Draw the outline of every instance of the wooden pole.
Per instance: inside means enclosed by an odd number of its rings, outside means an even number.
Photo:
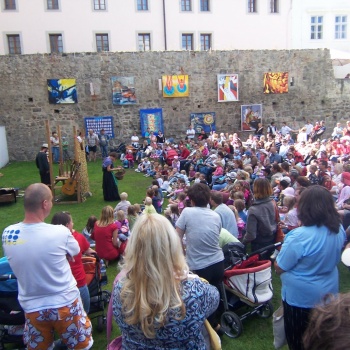
[[[49,121],[47,120],[45,121],[46,131],[46,136],[48,147],[49,163],[50,179],[51,187],[51,191],[54,198],[54,185],[53,166],[53,162],[50,137],[50,132]]]

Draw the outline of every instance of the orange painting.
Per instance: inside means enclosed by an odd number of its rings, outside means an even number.
[[[270,72],[264,74],[264,91],[262,91],[266,94],[278,94],[287,93],[288,91],[288,72]]]

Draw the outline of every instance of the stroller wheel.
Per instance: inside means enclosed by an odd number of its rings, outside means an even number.
[[[274,309],[272,304],[271,301],[268,301],[260,306],[257,310],[257,315],[261,318],[269,318],[273,313],[273,311]]]
[[[103,316],[98,316],[97,321],[97,329],[100,333],[101,332],[104,330],[104,320]]]
[[[233,312],[229,311],[225,311],[221,316],[221,326],[227,336],[231,338],[236,338],[240,336],[242,332],[243,328],[243,326],[241,320],[237,314]]]

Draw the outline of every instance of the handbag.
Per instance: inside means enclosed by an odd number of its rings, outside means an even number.
[[[277,206],[275,203],[275,215],[276,225],[275,243],[283,243],[285,235],[284,234],[280,225],[280,218]],[[275,249],[280,250],[281,248],[281,246],[280,246]]]
[[[111,297],[109,301],[108,309],[107,314],[107,350],[121,350],[122,348],[122,336],[119,336],[114,339],[110,342],[110,338],[112,329],[113,307],[113,297]],[[122,270],[116,277],[113,284],[113,287],[121,278],[125,276],[125,272]]]
[[[275,349],[279,349],[283,347],[287,343],[286,338],[284,324],[284,310],[282,304],[273,314],[273,320],[272,318],[273,328],[274,342],[273,342]]]

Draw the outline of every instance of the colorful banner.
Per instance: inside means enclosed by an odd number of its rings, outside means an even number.
[[[190,122],[193,126],[193,127],[198,134],[203,130],[208,134],[212,131],[216,131],[216,121],[215,112],[207,112],[205,113],[191,113],[190,116]]]
[[[255,104],[251,105],[242,105],[241,108],[241,130],[244,131],[254,131],[258,129],[258,124],[263,122],[262,121],[262,105],[260,104]]]
[[[87,136],[89,130],[91,129],[97,134],[99,134],[101,129],[104,129],[106,134],[111,138],[114,138],[114,129],[113,118],[114,117],[110,116],[101,117],[86,117],[84,118],[85,128],[85,136]]]
[[[217,76],[217,84],[218,102],[227,102],[238,101],[238,74],[220,74],[218,75]]]
[[[112,89],[112,100],[114,105],[132,105],[137,104],[137,100],[135,92],[134,77],[111,77]]]
[[[72,104],[77,103],[76,79],[47,79],[49,104]]]
[[[163,119],[162,110],[163,109],[140,109],[140,119],[141,131],[142,137],[144,137],[148,127],[155,135],[157,135],[159,130],[161,130],[164,135]]]
[[[180,75],[170,75],[162,76],[162,83],[163,97],[187,97],[189,96],[188,75],[184,75],[182,74]]]
[[[271,72],[267,73],[264,73],[264,91],[262,91],[266,94],[277,94],[288,93],[288,72]]]

